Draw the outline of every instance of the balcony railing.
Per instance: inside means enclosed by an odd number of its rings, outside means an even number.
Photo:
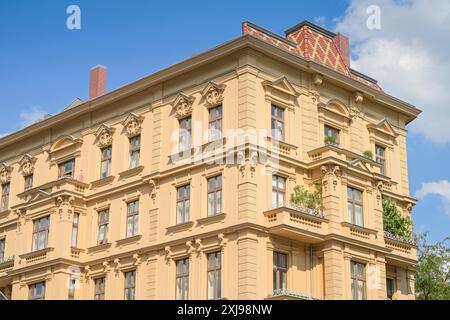
[[[400,237],[391,233],[387,231],[384,231],[384,237],[388,239],[396,241],[405,243],[409,245],[415,246],[416,244],[416,243],[415,239],[411,238],[412,239],[408,239],[401,237]]]
[[[10,268],[14,265],[15,257],[16,256],[12,256],[10,257],[4,257],[0,258],[0,272],[6,269]]]
[[[298,204],[297,204],[290,202],[288,203],[278,203],[277,205],[273,205],[271,209],[285,208],[293,210],[298,212],[301,213],[320,218],[325,218],[323,213],[318,211],[314,209],[306,208]]]

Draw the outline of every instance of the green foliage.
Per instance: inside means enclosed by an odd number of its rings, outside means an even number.
[[[363,153],[363,155],[371,159],[373,158],[373,154],[371,150],[365,150]]]
[[[334,136],[325,136],[324,141],[325,144],[336,144],[336,137]]]
[[[450,300],[450,247],[448,243],[450,238],[446,238],[442,241],[435,244],[426,244],[426,234],[422,234],[420,238],[418,250],[418,258],[417,271],[415,277],[415,289],[417,299],[424,300]]]
[[[412,228],[413,224],[411,217],[403,217],[392,199],[383,197],[382,201],[383,215],[383,224],[384,230],[404,240],[411,239],[413,236]]]
[[[319,211],[323,211],[322,192],[320,186],[316,184],[316,190],[313,192],[309,192],[302,186],[296,186],[294,189],[294,193],[291,194],[291,202],[294,204],[300,205],[305,208]]]

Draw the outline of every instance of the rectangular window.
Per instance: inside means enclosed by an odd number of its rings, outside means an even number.
[[[105,298],[105,277],[101,277],[94,280],[95,288],[94,296],[94,300],[104,300]]]
[[[363,226],[363,212],[362,193],[361,191],[348,187],[347,190],[347,196],[348,216],[349,222],[355,225],[362,226]]]
[[[353,300],[365,300],[366,298],[366,288],[365,269],[365,265],[361,263],[351,261],[351,286],[352,296]]]
[[[98,213],[98,236],[97,243],[98,245],[107,243],[108,242],[108,238],[109,218],[109,210],[103,210]]]
[[[219,106],[209,109],[209,141],[214,141],[222,138],[222,106]]]
[[[176,300],[185,300],[189,299],[189,258],[188,258],[176,261]]]
[[[221,251],[217,252],[211,253],[207,255],[207,262],[208,264],[207,269],[208,295],[208,299],[221,299],[221,259]]]
[[[131,169],[139,166],[140,164],[140,156],[141,136],[139,135],[129,139],[130,145],[130,149],[129,168]]]
[[[132,237],[138,234],[139,213],[139,201],[137,200],[127,204],[127,228],[126,237]]]
[[[71,246],[74,248],[77,248],[78,233],[79,227],[79,217],[80,217],[79,213],[74,213],[73,217],[72,230]]]
[[[274,105],[272,105],[271,108],[271,124],[272,138],[276,140],[283,141],[284,139],[284,109],[281,108]]]
[[[220,175],[208,179],[207,183],[208,187],[208,216],[213,216],[222,213],[222,176]]]
[[[337,129],[327,125],[325,125],[324,128],[324,134],[325,138],[328,137],[332,137],[334,138],[334,142],[332,143],[339,145],[339,131],[341,131]]]
[[[378,145],[375,145],[375,161],[380,164],[381,164],[381,174],[385,175],[386,173],[386,165],[385,152],[385,148]]]
[[[0,262],[1,264],[4,260],[5,254],[5,239],[0,239]]]
[[[24,184],[24,189],[27,190],[31,189],[33,186],[33,175],[31,174],[32,175],[28,175],[24,177],[24,181],[25,185]]]
[[[10,188],[10,184],[8,183],[6,183],[2,185],[1,203],[0,210],[0,211],[7,210],[9,206],[9,200]]]
[[[105,178],[110,176],[111,174],[112,153],[112,147],[110,146],[105,148],[101,149],[101,178]]]
[[[36,283],[29,286],[29,299],[32,300],[44,300],[45,298],[45,282],[38,282],[40,283]]]
[[[135,291],[136,275],[136,271],[134,270],[132,271],[127,272],[124,274],[125,280],[125,285],[124,292],[125,300],[135,300]]]
[[[67,177],[72,178],[74,177],[74,174],[75,160],[72,159],[72,160],[59,164],[59,178]]]
[[[285,205],[286,181],[284,177],[273,175],[272,178],[272,208],[276,208],[281,207]]]
[[[180,120],[179,121],[179,151],[181,152],[186,151],[191,149],[192,135],[192,126],[191,121],[192,123],[191,117],[187,117]]]
[[[75,296],[76,283],[76,279],[74,278],[70,278],[69,281],[68,296],[68,300],[74,300]]]
[[[274,252],[273,255],[273,288],[274,290],[285,289],[287,288],[287,255],[282,253]]]
[[[390,301],[391,300],[393,299],[394,291],[395,291],[394,286],[394,279],[388,278],[386,280],[386,285],[387,297]]]
[[[51,217],[47,216],[39,219],[33,221],[33,227],[32,250],[33,251],[41,250],[47,248],[48,241],[49,229],[50,218]]]
[[[186,186],[178,187],[177,190],[177,224],[181,224],[184,223],[189,222],[190,218],[190,185],[184,185]]]

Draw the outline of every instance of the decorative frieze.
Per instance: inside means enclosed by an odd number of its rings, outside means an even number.
[[[0,183],[2,184],[9,183],[11,180],[11,174],[13,170],[13,168],[4,163],[0,163]]]
[[[19,163],[20,171],[24,177],[32,174],[34,173],[35,165],[37,158],[33,157],[28,154],[26,154],[21,160]]]

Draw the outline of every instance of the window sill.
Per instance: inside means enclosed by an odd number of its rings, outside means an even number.
[[[100,244],[87,248],[88,252],[94,252],[103,250],[107,249],[111,247],[112,243],[108,242],[107,243],[101,244]]]
[[[139,166],[125,170],[125,171],[119,173],[120,178],[123,178],[135,175],[143,171],[144,167],[145,166],[141,165]]]
[[[188,222],[182,223],[167,227],[166,230],[167,230],[166,234],[172,234],[176,232],[184,231],[191,228],[194,224],[193,220]]]
[[[226,215],[226,213],[221,213],[212,216],[208,216],[197,220],[198,225],[206,225],[218,222],[218,221],[222,221],[225,219]]]
[[[110,176],[96,180],[90,183],[92,188],[96,188],[102,186],[103,186],[110,183],[114,180],[115,176],[112,175]]]
[[[119,246],[121,246],[134,243],[138,244],[140,239],[142,238],[142,235],[138,234],[140,235],[137,235],[129,237],[122,239],[116,241],[116,245]]]
[[[10,212],[10,209],[1,209],[0,212],[0,218],[3,218],[8,216]]]

